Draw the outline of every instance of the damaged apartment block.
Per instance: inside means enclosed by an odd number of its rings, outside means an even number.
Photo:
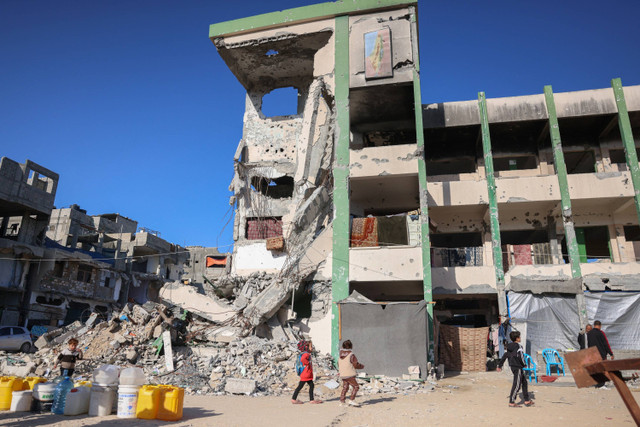
[[[416,1],[388,0],[326,3],[211,25],[210,37],[224,61],[247,91],[243,133],[235,157],[231,204],[236,208],[231,274],[218,280],[234,289],[223,303],[233,306],[241,333],[275,334],[292,326],[313,339],[318,348],[336,355],[340,341],[347,338],[368,354],[378,354],[383,348],[405,349],[392,364],[382,354],[368,363],[368,372],[397,376],[409,366],[420,366],[423,377],[430,362],[446,363],[448,369],[470,369],[456,363],[450,327],[471,326],[478,342],[485,342],[488,334],[495,338],[489,348],[480,346],[473,369],[485,369],[486,355],[500,352],[499,326],[515,325],[522,331],[527,352],[534,353],[544,347],[577,348],[572,338],[597,316],[607,324],[613,345],[623,350],[640,350],[638,333],[620,327],[631,309],[619,314],[615,307],[640,305],[637,254],[640,178],[634,138],[640,124],[640,86],[622,88],[619,79],[608,89],[553,94],[549,86],[539,95],[489,99],[481,92],[477,100],[423,105],[420,86]],[[269,109],[270,97],[280,92],[291,96],[284,112]],[[554,304],[563,305],[566,317],[554,315]]]

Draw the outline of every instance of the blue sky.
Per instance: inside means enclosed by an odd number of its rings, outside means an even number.
[[[138,221],[140,225],[160,231],[162,237],[180,245],[224,246],[232,243],[230,214],[228,185],[233,175],[232,157],[242,133],[244,90],[218,55],[208,36],[209,24],[318,2],[314,1],[205,1],[119,0],[101,1],[1,0],[0,5],[0,154],[20,162],[30,159],[60,174],[56,205],[61,208],[76,203],[92,214],[117,212]],[[552,84],[555,92],[609,87],[611,78],[620,77],[624,85],[640,84],[640,57],[638,53],[640,1],[559,1],[515,2],[446,0],[419,3],[421,74],[423,103],[476,99],[478,90],[494,97],[541,93],[544,84]]]

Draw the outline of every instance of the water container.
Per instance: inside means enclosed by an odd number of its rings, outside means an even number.
[[[13,391],[21,391],[23,388],[23,379],[15,376],[11,376],[9,377],[0,377],[0,410],[9,410],[11,406],[12,395]]]
[[[106,385],[117,384],[120,370],[119,366],[111,365],[103,365],[93,371],[93,383],[95,384]]]
[[[54,396],[54,400],[51,411],[56,414],[63,415],[66,401],[67,395],[72,388],[73,390],[73,383],[69,377],[65,377],[65,379],[56,385]]]
[[[123,370],[120,374],[120,378],[119,383],[121,385],[134,385],[139,386],[143,385],[146,381],[146,376],[145,378],[144,372],[141,368],[131,367],[132,368],[127,368]]]
[[[143,385],[139,391],[136,412],[136,417],[140,419],[156,419],[158,410],[160,403],[160,387],[153,385]]]
[[[89,410],[89,416],[106,416],[111,414],[113,409],[114,403],[116,399],[116,390],[115,386],[99,385],[95,384],[91,389],[91,392]]]
[[[51,408],[53,403],[56,385],[56,384],[49,382],[35,384],[33,391],[33,397],[31,411],[34,412],[51,412]]]
[[[90,381],[75,381],[74,383],[74,387],[87,387],[91,388],[92,386],[92,382]]]
[[[64,409],[64,415],[75,415],[86,414],[89,409],[90,398],[91,388],[84,386],[72,388],[68,394],[67,393]]]
[[[32,390],[24,390],[22,391],[16,391],[12,392],[12,398],[10,410],[12,412],[22,412],[29,411],[31,406],[32,400]]]
[[[46,379],[41,377],[27,377],[24,379],[23,386],[23,390],[33,390],[36,384],[46,382]]]
[[[183,414],[184,389],[179,387],[167,385],[160,385],[160,403],[157,414],[157,419],[167,421],[177,421],[182,418]]]
[[[117,418],[136,418],[136,411],[137,405],[138,391],[141,387],[138,385],[120,385],[118,388],[118,395]]]

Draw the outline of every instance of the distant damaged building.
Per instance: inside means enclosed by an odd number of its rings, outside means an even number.
[[[33,276],[38,269],[45,252],[44,245],[45,236],[56,193],[59,175],[29,160],[22,164],[5,157],[0,160],[0,216],[1,220],[0,231],[0,297],[1,301],[0,325],[18,325],[24,298],[33,282]]]
[[[322,349],[335,353],[341,340],[348,338],[367,349],[419,347],[399,355],[404,367],[382,359],[367,366],[387,374],[405,372],[407,363],[425,368],[447,344],[436,345],[441,326],[479,326],[478,343],[490,336],[492,352],[509,326],[517,326],[527,338],[527,351],[534,352],[545,346],[575,349],[577,332],[596,318],[602,320],[614,347],[638,350],[640,320],[628,313],[639,312],[640,236],[640,174],[633,135],[640,131],[640,86],[622,87],[618,79],[607,89],[553,94],[550,85],[538,95],[489,99],[481,91],[477,100],[422,105],[416,1],[387,0],[325,3],[210,25],[210,37],[218,52],[247,92],[242,139],[235,154],[232,204],[236,207],[231,272],[247,278],[261,271],[280,278],[246,304],[236,304],[251,324],[272,323],[281,305],[292,305],[299,317],[310,317],[306,331]],[[270,96],[293,93],[287,112],[269,113]]]

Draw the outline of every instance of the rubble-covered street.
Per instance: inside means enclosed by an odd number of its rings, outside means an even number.
[[[431,392],[414,394],[379,394],[362,398],[360,408],[340,407],[336,393],[324,396],[326,402],[321,405],[292,405],[288,396],[247,397],[243,396],[185,396],[184,418],[171,426],[206,426],[210,425],[241,426],[251,425],[278,426],[302,423],[306,426],[362,426],[383,425],[406,426],[423,425],[446,426],[456,425],[475,426],[531,425],[630,426],[632,421],[616,390],[577,389],[570,377],[561,378],[551,385],[535,384],[529,388],[535,393],[535,406],[530,408],[508,408],[507,397],[511,381],[511,373],[478,372],[444,378]],[[0,413],[0,424],[10,426],[26,424],[70,427],[95,425],[106,426],[131,425],[131,420],[118,419],[115,415],[100,418],[83,416],[60,416],[49,414],[30,414]],[[135,420],[135,425],[144,426],[167,425],[162,421]],[[640,396],[638,385],[629,384],[636,399]],[[306,403],[306,396],[303,392],[302,397]]]

